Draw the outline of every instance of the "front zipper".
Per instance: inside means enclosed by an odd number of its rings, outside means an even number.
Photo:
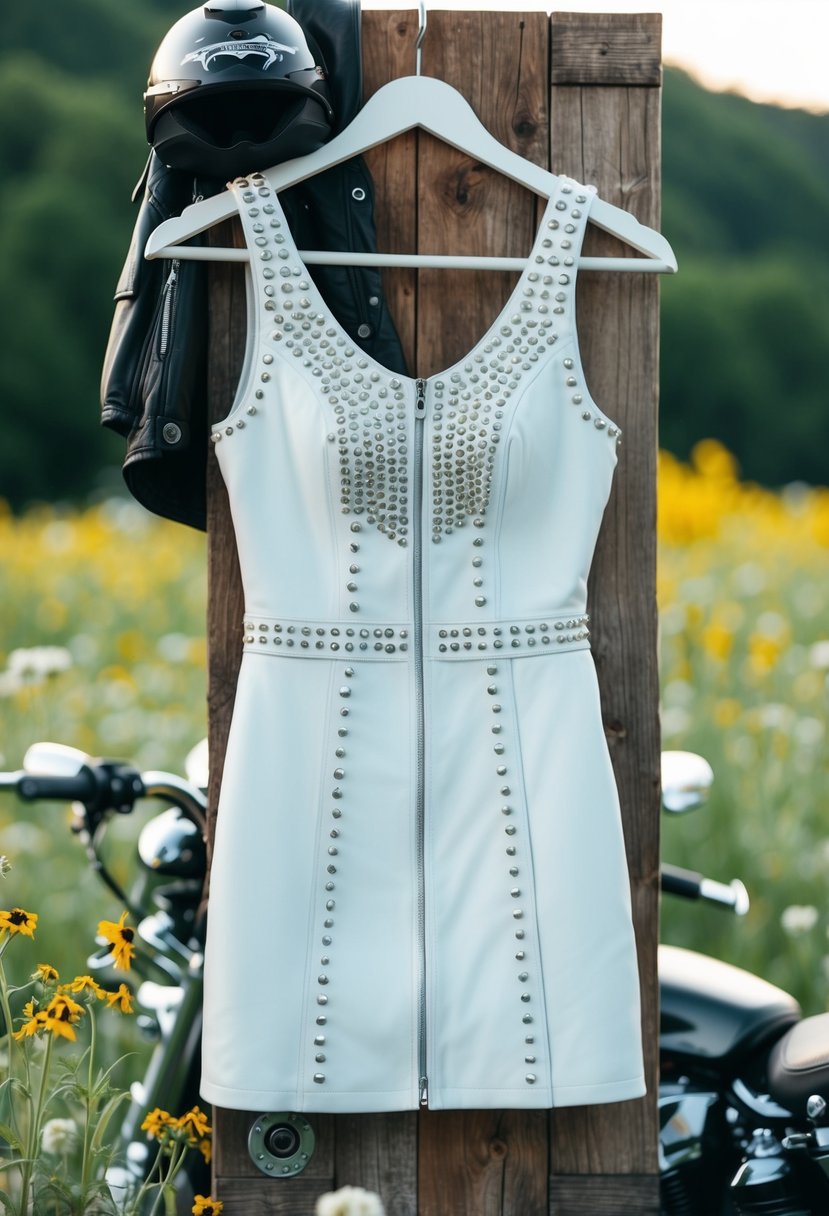
[[[428,1083],[426,1067],[426,948],[424,855],[425,851],[425,733],[424,707],[422,601],[422,522],[421,517],[423,493],[423,425],[426,413],[426,380],[418,378],[416,382],[412,518],[413,522],[413,568],[414,646],[417,748],[416,805],[417,895],[419,990],[418,1023],[420,1105],[428,1106]]]
[[[172,322],[174,313],[177,277],[180,264],[179,258],[172,261],[171,269],[164,288],[159,343],[159,357],[166,356]]]

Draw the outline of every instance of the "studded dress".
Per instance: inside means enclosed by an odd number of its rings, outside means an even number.
[[[603,730],[585,606],[587,576],[617,457],[618,428],[596,407],[585,386],[574,325],[575,269],[594,191],[564,178],[550,200],[526,268],[504,310],[464,359],[421,381],[395,375],[357,350],[328,309],[298,255],[276,196],[261,175],[232,184],[249,249],[247,354],[235,405],[211,436],[229,494],[245,592],[242,659],[219,806],[207,944],[202,1095],[223,1108],[331,1112],[387,1111],[414,1108],[526,1108],[616,1101],[644,1094],[638,976],[618,800]]]

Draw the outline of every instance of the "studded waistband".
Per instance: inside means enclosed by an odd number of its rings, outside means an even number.
[[[510,656],[540,654],[589,647],[588,614],[575,616],[553,615],[542,620],[534,619],[495,621],[482,624],[469,622],[433,625],[424,630],[426,653],[438,659],[468,658],[505,650]]]
[[[369,623],[359,626],[328,621],[305,621],[246,615],[243,628],[244,650],[303,657],[331,658],[339,653],[370,660],[405,661],[413,645],[414,630],[411,624],[387,623]],[[589,647],[588,615],[553,614],[542,619],[427,624],[423,631],[424,656],[436,659],[468,659],[504,651],[512,657],[554,653]]]

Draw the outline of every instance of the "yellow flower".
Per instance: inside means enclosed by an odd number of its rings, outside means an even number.
[[[24,1007],[23,1014],[27,1020],[14,1035],[15,1040],[20,1041],[26,1037],[33,1036],[46,1026],[46,1012],[36,1008],[34,999],[30,999]]]
[[[89,975],[76,976],[70,983],[61,985],[59,992],[70,992],[78,994],[88,990],[93,993],[97,999],[102,1000],[107,995],[104,989]]]
[[[211,1129],[207,1115],[196,1105],[191,1110],[174,1121],[176,1127],[183,1131],[194,1146],[199,1139],[208,1137],[211,1133]]]
[[[0,909],[0,931],[5,930],[11,935],[19,933],[32,937],[37,926],[38,914],[27,912],[20,908],[15,907],[8,911]]]
[[[219,1216],[223,1209],[223,1203],[211,1197],[207,1197],[196,1195],[194,1203],[191,1210],[193,1216]]]
[[[749,662],[753,671],[760,675],[768,673],[774,666],[782,650],[781,640],[759,632],[754,632],[748,639]]]
[[[71,1041],[75,1041],[76,1037],[73,1027],[84,1012],[84,1007],[65,994],[61,993],[55,995],[45,1009],[45,1028],[58,1037],[64,1037]]]
[[[707,653],[713,658],[721,661],[727,659],[732,649],[734,638],[733,633],[722,624],[717,622],[712,622],[703,631],[701,636],[702,644]]]
[[[133,1012],[133,999],[132,994],[126,985],[122,983],[117,991],[104,993],[108,1007],[111,1008],[117,1004],[120,1008],[120,1012],[128,1014]]]
[[[145,1131],[149,1135],[160,1140],[164,1137],[166,1132],[171,1128],[175,1121],[169,1112],[165,1111],[160,1108],[156,1108],[148,1113],[141,1125],[141,1130]]]
[[[47,963],[41,963],[36,966],[36,971],[32,976],[33,979],[37,979],[46,984],[58,983],[59,977],[59,973],[53,966]]]
[[[127,914],[126,910],[121,914],[118,923],[104,920],[100,921],[98,927],[98,934],[106,939],[112,946],[112,951],[115,969],[128,970],[135,953],[133,944],[134,930],[124,924]]]
[[[210,1164],[212,1159],[212,1142],[210,1138],[205,1138],[200,1140],[197,1146],[203,1157],[206,1164]]]
[[[727,727],[733,725],[739,718],[742,712],[742,707],[739,701],[734,698],[723,698],[716,702],[714,708],[714,720],[719,727]]]

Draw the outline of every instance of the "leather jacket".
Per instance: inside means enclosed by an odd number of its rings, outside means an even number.
[[[145,261],[143,251],[150,233],[162,222],[196,200],[219,192],[225,184],[167,168],[152,151],[134,196],[143,195],[129,250],[115,293],[115,309],[104,361],[101,388],[101,423],[126,438],[123,475],[131,494],[152,512],[203,530],[206,526],[207,370],[207,271],[204,263],[182,259]],[[280,197],[298,246],[370,252],[376,250],[372,181],[364,162],[358,157],[288,190]],[[406,371],[400,342],[385,304],[379,271],[366,268],[318,266],[314,280],[341,325],[364,351],[392,370]],[[354,0],[292,0],[288,10],[319,43],[328,66],[338,130],[347,124],[358,110],[362,91],[360,46],[359,3]],[[206,244],[204,234],[192,242]]]

